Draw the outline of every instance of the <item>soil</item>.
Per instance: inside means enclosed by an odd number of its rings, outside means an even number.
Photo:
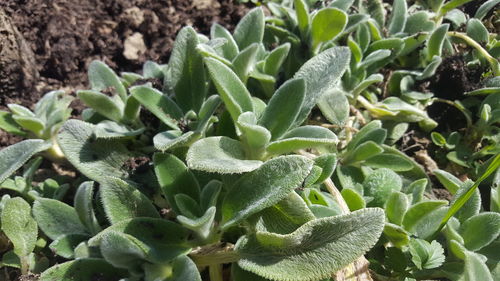
[[[65,89],[68,93],[87,86],[87,67],[92,60],[98,59],[104,61],[116,71],[140,71],[144,62],[150,60],[160,63],[167,63],[177,33],[183,26],[191,25],[201,33],[208,34],[213,22],[219,22],[231,31],[243,15],[248,11],[249,7],[230,0],[100,0],[0,0],[0,82],[2,86],[0,94],[0,109],[4,109],[7,103],[16,103],[32,108],[41,95],[51,90]],[[12,139],[0,132],[0,147],[17,142],[17,138]],[[78,115],[79,104],[75,103],[71,106],[77,109],[74,115]]]

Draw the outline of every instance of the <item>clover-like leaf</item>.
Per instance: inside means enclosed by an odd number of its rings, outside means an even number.
[[[149,217],[158,218],[159,214],[149,198],[148,198],[135,187],[120,179],[111,177],[101,183],[100,192],[105,212],[108,219],[112,224],[125,220],[137,217]]]
[[[344,215],[313,220],[306,223],[293,232],[285,235],[263,232],[258,232],[254,235],[243,236],[236,244],[236,249],[242,258],[238,262],[239,267],[271,280],[303,281],[310,280],[319,280],[330,276],[335,272],[355,260],[362,255],[376,243],[382,231],[384,223],[384,214],[382,210],[368,208]]]
[[[29,255],[34,250],[38,233],[38,229],[36,221],[32,218],[30,205],[23,199],[19,197],[16,197],[5,200],[1,213],[1,229],[12,243],[14,247],[13,252],[20,257],[24,257]]]
[[[227,137],[208,137],[195,142],[188,151],[186,158],[187,164],[190,169],[227,174],[248,172],[256,169],[262,165],[262,161],[258,160],[246,160],[245,150],[240,142]]]
[[[88,235],[88,231],[81,222],[74,208],[60,201],[52,199],[42,198],[38,198],[33,205],[33,214],[40,228],[50,239],[55,240],[61,236],[75,234]]]
[[[409,246],[409,250],[411,254],[413,263],[420,269],[429,269],[436,268],[442,265],[445,260],[444,251],[443,247],[435,240],[430,243],[424,240],[420,239],[411,239]]]
[[[313,161],[301,156],[283,156],[265,162],[261,167],[254,171],[243,176],[237,181],[233,185],[224,199],[222,207],[223,219],[223,228],[227,228],[236,224],[247,217],[273,205],[284,199],[287,195],[300,185],[312,169]]]
[[[101,139],[95,139],[94,136],[95,125],[78,120],[69,120],[63,126],[58,135],[58,142],[67,159],[81,172],[89,178],[96,181],[100,181],[110,176],[125,178],[129,175],[125,168],[125,163],[128,159],[133,158],[131,154],[122,143],[115,140]]]
[[[2,182],[10,176],[26,162],[35,154],[39,152],[43,151],[49,148],[51,144],[42,140],[36,139],[34,140],[25,140],[7,147],[1,150],[0,151],[0,182]]]

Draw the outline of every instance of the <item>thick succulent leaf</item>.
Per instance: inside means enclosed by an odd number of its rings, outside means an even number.
[[[106,180],[107,181],[101,182],[100,193],[104,209],[107,217],[112,225],[121,221],[137,217],[149,217],[156,218],[160,217],[156,209],[152,203],[152,201],[143,194],[135,187],[120,179],[111,177]]]
[[[294,231],[308,221],[315,219],[314,214],[309,209],[307,205],[301,197],[295,192],[291,192],[288,196],[276,204],[258,213],[259,219],[256,227],[259,231],[263,231],[281,234],[288,234]]]
[[[182,29],[177,36],[168,65],[170,70],[171,78],[170,82],[174,89],[176,100],[180,107],[186,112],[190,110],[198,112],[203,102],[207,92],[205,71],[203,63],[203,58],[198,52],[196,48],[200,41],[197,33],[192,27],[188,26]]]
[[[440,243],[434,240],[430,243],[424,240],[420,239],[411,239],[409,246],[409,250],[412,257],[412,262],[416,265],[418,269],[429,269],[436,268],[442,265],[445,261],[444,250]]]
[[[161,92],[155,89],[148,86],[136,86],[129,89],[134,98],[136,99],[146,108],[165,124],[173,129],[178,129],[177,123],[183,117],[181,109],[177,106],[175,102]]]
[[[130,235],[134,237],[149,247],[148,258],[155,261],[168,261],[180,255],[189,253],[190,249],[186,242],[188,235],[187,230],[178,224],[164,219],[141,217],[123,221],[112,225],[93,237],[88,241],[88,245],[91,249],[99,246],[103,237],[109,232],[114,231]]]
[[[265,20],[265,16],[262,8],[255,8],[246,14],[239,22],[236,27],[233,35],[234,39],[238,45],[240,50],[244,49],[253,43],[261,43],[263,39],[264,34]]]
[[[88,231],[81,222],[74,208],[60,201],[52,199],[42,198],[38,198],[33,205],[33,214],[40,228],[50,239],[55,240],[63,235],[69,235],[73,234],[88,235]]]
[[[90,181],[81,183],[75,194],[74,199],[74,207],[80,220],[91,233],[95,234],[102,230],[97,220],[93,206],[94,194],[94,182]]]
[[[119,78],[113,70],[103,62],[95,60],[89,65],[88,72],[88,76],[91,88],[96,91],[102,91],[111,90],[112,93],[116,93],[124,102],[127,97],[127,92],[124,86],[121,82]]]
[[[198,201],[200,197],[200,189],[199,184],[195,177],[182,161],[172,154],[156,153],[153,158],[156,176],[160,185],[162,192],[172,209],[178,214],[180,214],[180,210],[177,205],[174,197],[178,194],[184,194]]]
[[[114,267],[102,259],[87,258],[89,259],[79,259],[56,265],[43,272],[40,277],[40,281],[52,281],[56,280],[61,281],[86,281],[91,280],[97,276],[98,276],[104,280],[117,281],[128,276],[127,271],[114,268]]]
[[[422,239],[426,239],[430,237],[438,228],[440,222],[445,215],[448,209],[446,206],[448,202],[446,201],[439,201],[426,201],[418,203],[409,208],[405,214],[403,220],[402,224],[405,229],[410,232],[416,235]]]
[[[227,29],[226,29],[222,26],[216,23],[214,23],[211,28],[211,37],[212,39],[217,38],[222,38],[227,40],[227,41],[221,48],[223,57],[229,60],[232,60],[239,52],[238,46],[234,39]]]
[[[297,18],[298,27],[300,32],[301,38],[305,39],[308,38],[309,34],[310,22],[309,9],[306,1],[304,0],[294,0],[294,7],[296,12]]]
[[[60,236],[49,245],[52,252],[59,256],[69,259],[74,259],[74,251],[77,246],[82,242],[88,239],[89,237],[88,235],[76,234],[69,234]]]
[[[206,58],[205,60],[208,70],[220,96],[231,116],[235,122],[241,113],[249,111],[253,111],[253,105],[251,96],[244,84],[230,68],[217,60],[210,58]]]
[[[319,98],[318,102],[318,106],[322,113],[325,118],[331,123],[335,125],[343,126],[347,120],[349,116],[349,112],[350,108],[349,106],[349,102],[344,92],[337,89],[328,92]]]
[[[58,135],[58,142],[68,161],[86,176],[90,179],[97,181],[103,180],[110,176],[124,178],[128,177],[128,173],[125,169],[125,162],[133,156],[121,142],[104,139],[94,139],[94,135],[95,125],[90,124],[79,120],[69,120],[62,127]]]
[[[189,169],[227,174],[248,172],[256,169],[262,165],[262,161],[256,160],[246,160],[245,152],[240,142],[227,137],[208,137],[195,142],[188,151],[186,158]]]
[[[104,94],[97,91],[89,90],[81,90],[77,92],[79,99],[83,101],[86,105],[90,107],[98,113],[107,118],[114,121],[119,122],[122,120],[123,115],[124,105],[122,101],[110,97]]]
[[[393,3],[391,15],[391,19],[389,20],[388,29],[390,33],[391,34],[395,34],[403,31],[405,27],[407,18],[407,5],[406,0],[395,0]]]
[[[268,152],[274,154],[283,154],[301,149],[312,148],[336,144],[338,140],[337,136],[330,130],[319,126],[302,126],[289,131],[280,139],[276,141],[270,143],[267,149]]]
[[[9,177],[26,162],[35,154],[39,152],[43,151],[47,149],[51,146],[50,142],[46,142],[42,140],[37,139],[33,140],[25,140],[15,144],[9,146],[1,150],[0,151],[0,182],[2,182]]]
[[[25,200],[20,197],[16,197],[5,200],[1,213],[1,229],[14,246],[13,252],[20,257],[24,257],[29,255],[34,250],[37,239],[38,231],[37,222],[31,217],[31,207]]]
[[[262,116],[258,123],[266,128],[271,132],[273,141],[280,138],[294,123],[303,104],[305,95],[305,83],[304,79],[291,79],[286,82],[276,91],[266,107]]]
[[[179,215],[182,215],[187,217],[193,219],[202,215],[202,212],[199,205],[197,201],[192,198],[191,197],[184,194],[176,194],[174,198],[176,204],[180,211]]]
[[[464,246],[468,249],[472,251],[476,251],[488,245],[498,237],[500,233],[500,214],[491,212],[484,212],[470,218],[463,223],[460,227],[459,231],[464,240]]]
[[[258,169],[241,177],[231,188],[224,199],[222,207],[223,219],[223,228],[227,228],[236,224],[249,216],[265,209],[277,203],[283,199],[296,188],[299,187],[312,168],[313,162],[305,157],[299,156],[283,156],[267,161]]]
[[[335,8],[323,8],[316,13],[312,19],[311,30],[312,47],[315,49],[319,46],[320,43],[324,43],[329,41],[333,39],[343,31],[347,23],[348,19],[347,14],[343,11],[339,9]]]
[[[328,91],[335,87],[338,81],[341,77],[349,64],[350,57],[350,50],[346,47],[333,47],[312,58],[301,67],[294,76],[294,78],[303,78],[306,82],[306,95],[303,103],[294,125],[297,126],[304,122],[312,109],[316,104],[319,98]]]
[[[376,243],[382,231],[384,224],[384,214],[382,209],[364,209],[349,214],[313,220],[306,223],[290,234],[284,235],[263,232],[259,232],[251,236],[244,236],[236,243],[236,249],[242,257],[237,263],[240,267],[268,279],[294,281],[318,280],[330,276],[335,272],[355,260],[362,255]]]
[[[388,198],[390,194],[394,191],[400,191],[402,187],[402,180],[400,176],[393,171],[389,169],[385,168],[381,168],[374,171],[368,175],[365,179],[363,183],[364,191],[364,195],[371,197],[373,197],[373,201],[369,202],[368,206],[372,206],[383,207]]]

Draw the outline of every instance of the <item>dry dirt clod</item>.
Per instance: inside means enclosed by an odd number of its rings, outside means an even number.
[[[137,60],[142,56],[143,56],[146,51],[146,45],[145,45],[143,36],[141,33],[135,32],[130,36],[125,39],[124,44],[124,49],[123,53],[124,57],[130,60]]]

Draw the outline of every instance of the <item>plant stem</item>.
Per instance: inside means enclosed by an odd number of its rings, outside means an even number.
[[[500,74],[500,63],[493,57],[478,43],[473,39],[464,33],[454,31],[450,31],[446,33],[450,36],[451,36],[459,38],[463,40],[469,45],[474,48],[481,53],[481,54],[489,63],[495,76],[499,76]]]
[[[222,264],[216,264],[218,265],[213,265],[209,266],[209,270],[210,280],[213,281],[223,281],[223,277]]]
[[[234,245],[225,243],[219,243],[210,245],[198,248],[191,252],[189,255],[199,268],[201,267],[218,265],[222,264],[235,262],[239,260],[240,258],[239,254],[234,250]]]

